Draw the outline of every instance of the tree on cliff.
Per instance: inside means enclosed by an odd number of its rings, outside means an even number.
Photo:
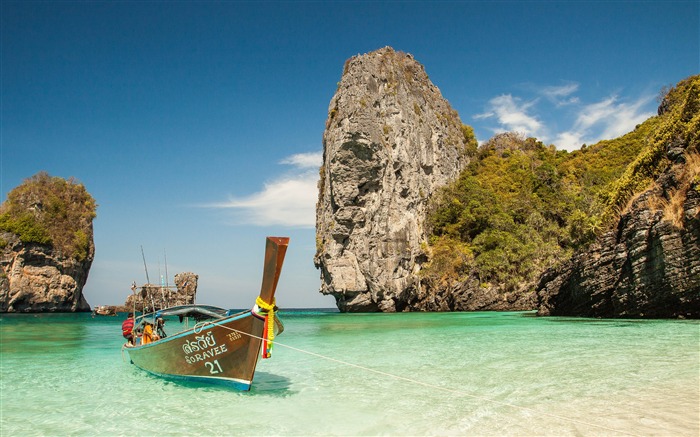
[[[595,317],[609,317],[700,318],[700,199],[700,76],[693,76],[681,82],[667,93],[659,107],[656,124],[643,149],[620,177],[604,192],[603,229],[595,242],[556,268],[548,270],[537,285],[538,314]]]
[[[64,255],[81,261],[88,258],[93,235],[92,221],[96,215],[96,202],[82,184],[78,183],[72,178],[66,180],[59,177],[53,177],[43,171],[27,179],[19,186],[8,193],[8,198],[0,207],[0,230],[16,234],[23,243],[37,243],[50,246]],[[4,246],[8,243],[3,240],[0,245]]]
[[[698,143],[699,75],[681,82],[666,95],[659,109],[659,115],[649,119],[624,136],[569,153],[545,145],[533,138],[525,138],[514,133],[499,134],[480,147],[477,156],[455,182],[442,190],[433,202],[429,225],[432,232],[430,240],[430,261],[421,273],[431,287],[450,288],[475,278],[479,288],[496,288],[499,293],[531,293],[537,279],[545,270],[569,258],[575,250],[581,250],[616,223],[629,200],[650,185],[661,172],[672,164],[671,157],[685,153],[686,157],[697,153]]]

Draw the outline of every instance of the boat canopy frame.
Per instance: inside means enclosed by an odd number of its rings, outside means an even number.
[[[244,311],[229,309],[208,305],[201,305],[193,304],[191,305],[183,305],[171,307],[140,315],[135,320],[135,325],[139,325],[142,321],[153,320],[169,316],[177,316],[181,318],[192,318],[198,321],[227,317],[239,313],[247,312]]]

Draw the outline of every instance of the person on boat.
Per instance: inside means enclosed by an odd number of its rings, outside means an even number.
[[[127,341],[128,344],[133,344],[133,338],[134,318],[134,314],[130,311],[127,316],[127,319],[123,321],[122,326],[122,330],[123,336]]]
[[[155,332],[154,334],[153,328],[153,324],[151,323],[146,322],[143,330],[142,341],[142,345],[144,345],[150,343],[159,339],[159,338]]]
[[[165,321],[162,317],[158,317],[156,320],[156,335],[157,335],[159,339],[165,338],[167,336],[164,330],[164,327]]]

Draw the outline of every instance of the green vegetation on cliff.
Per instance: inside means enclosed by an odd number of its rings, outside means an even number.
[[[512,291],[525,284],[532,284],[545,269],[570,256],[574,250],[587,246],[612,223],[635,193],[648,187],[669,163],[668,152],[676,144],[689,144],[686,153],[697,153],[700,139],[700,76],[694,76],[681,82],[666,95],[659,110],[659,116],[650,118],[626,135],[569,153],[544,144],[533,138],[525,138],[513,133],[499,134],[481,146],[473,160],[457,181],[446,187],[434,198],[428,223],[432,234],[429,243],[430,262],[422,272],[426,280],[436,287],[449,287],[472,276],[484,286],[495,285],[505,292]]]
[[[22,184],[8,193],[8,198],[0,207],[0,229],[17,235],[22,242],[49,245],[60,251],[67,256],[82,260],[88,257],[92,236],[92,221],[96,215],[96,203],[84,186],[72,179],[66,180],[59,177],[52,177],[45,172],[41,172],[27,179]]]
[[[605,198],[606,204],[609,208],[608,215],[612,215],[609,209],[622,208],[629,199],[652,183],[657,176],[671,163],[667,152],[680,148],[685,151],[686,156],[694,155],[700,152],[700,75],[689,78],[681,82],[665,96],[659,108],[659,117],[656,117],[657,123],[646,147],[626,169],[623,175],[613,183]]]

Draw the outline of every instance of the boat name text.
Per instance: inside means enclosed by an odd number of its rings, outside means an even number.
[[[196,336],[194,341],[187,341],[183,344],[182,349],[186,354],[185,359],[188,364],[191,364],[211,358],[224,353],[228,351],[226,344],[217,345],[215,338],[212,331],[208,331],[206,335]]]

